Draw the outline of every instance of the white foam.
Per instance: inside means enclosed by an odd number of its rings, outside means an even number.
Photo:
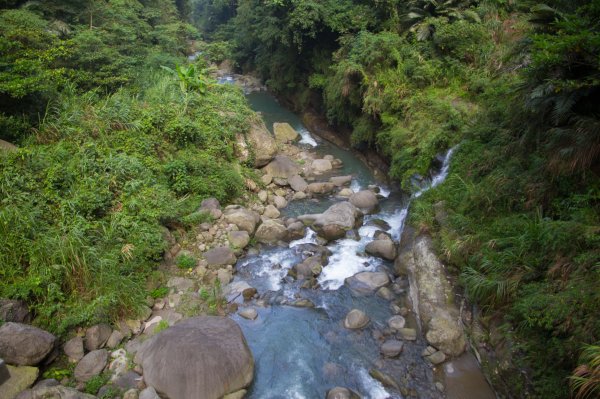
[[[362,189],[361,185],[360,184],[356,179],[352,179],[350,187],[355,193],[361,191]]]
[[[306,128],[303,127],[297,130],[301,137],[301,140],[298,142],[305,144],[315,147],[317,146],[317,143],[310,133]]]
[[[391,192],[391,191],[388,187],[384,186],[379,186],[379,194],[384,197],[387,198],[388,198]]]
[[[302,244],[315,244],[317,243],[316,239],[317,235],[312,229],[308,228],[307,227],[305,235],[303,238],[296,240],[290,242],[289,247],[292,248]]]
[[[380,218],[387,222],[390,226],[390,233],[395,240],[399,240],[403,230],[404,226],[408,213],[408,206],[396,210],[393,214],[380,215]]]
[[[364,392],[366,392],[369,399],[387,399],[392,397],[385,389],[381,383],[370,376],[367,370],[363,368],[360,368],[358,373],[359,381]]]
[[[365,240],[357,241],[350,239],[341,239],[334,245],[327,247],[334,253],[330,256],[328,265],[324,267],[322,273],[317,280],[324,289],[333,290],[339,289],[344,283],[345,279],[363,271],[370,271],[374,270],[374,265],[378,262],[371,262],[370,266],[367,262],[370,259],[357,255],[362,252],[366,244]]]

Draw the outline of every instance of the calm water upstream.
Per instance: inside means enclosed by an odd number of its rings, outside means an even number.
[[[247,397],[255,399],[284,398],[324,398],[328,389],[337,386],[351,388],[367,399],[402,398],[401,393],[384,387],[369,375],[369,369],[378,368],[393,377],[404,390],[406,397],[485,399],[494,397],[484,381],[470,385],[467,391],[461,388],[463,379],[473,382],[476,378],[471,375],[472,370],[478,371],[477,364],[455,368],[463,373],[452,382],[420,356],[427,344],[421,336],[414,342],[406,341],[402,354],[396,359],[383,358],[379,352],[380,343],[374,336],[374,331],[384,329],[388,318],[393,316],[389,302],[375,295],[358,296],[344,285],[344,279],[362,271],[386,271],[392,276],[392,264],[381,259],[365,255],[364,248],[379,228],[374,225],[374,219],[386,220],[390,227],[389,232],[396,240],[400,237],[410,199],[381,186],[385,198],[380,200],[381,212],[367,217],[357,239],[341,239],[329,244],[332,254],[318,279],[320,289],[301,289],[299,283],[286,277],[288,269],[302,260],[306,245],[315,242],[315,235],[309,230],[305,238],[293,242],[287,247],[263,247],[258,255],[250,255],[238,260],[236,281],[244,280],[257,289],[265,306],[255,306],[260,316],[251,322],[236,315],[232,316],[242,327],[256,361],[255,379]],[[371,171],[351,153],[311,135],[297,116],[283,107],[270,95],[264,92],[256,92],[248,95],[248,99],[254,110],[261,113],[268,127],[272,128],[273,122],[288,122],[302,135],[300,144],[322,155],[330,154],[343,161],[343,168],[336,171],[336,175],[353,174],[352,187],[355,191],[376,183]],[[282,213],[286,216],[322,212],[337,200],[327,197],[316,200],[293,201]],[[369,315],[371,322],[364,330],[347,330],[342,325],[346,313],[353,308],[361,309]],[[307,299],[316,304],[314,308],[295,307],[290,304],[300,299]],[[408,293],[398,289],[395,302],[401,305],[407,300]],[[436,175],[434,184],[439,184],[447,174],[447,167]],[[447,388],[448,396],[436,388],[435,381],[442,381]],[[418,328],[416,320],[408,315],[407,327]],[[408,291],[408,282],[400,280],[398,285]],[[449,153],[444,166],[448,166]]]

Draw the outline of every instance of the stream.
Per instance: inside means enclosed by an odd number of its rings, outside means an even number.
[[[287,122],[301,134],[299,145],[322,156],[329,154],[343,161],[343,168],[335,170],[335,175],[353,175],[351,187],[355,192],[375,184],[380,187],[380,212],[366,216],[357,237],[340,239],[328,244],[331,255],[318,279],[319,289],[300,288],[302,283],[287,277],[288,270],[307,256],[302,253],[316,241],[316,234],[308,228],[304,238],[291,242],[288,247],[263,246],[259,252],[239,258],[235,281],[245,281],[258,290],[261,299],[250,303],[259,313],[257,320],[247,320],[237,315],[231,316],[241,326],[255,359],[255,379],[246,397],[254,399],[296,398],[325,398],[327,391],[336,386],[352,389],[365,398],[377,399],[406,397],[491,399],[495,396],[485,381],[473,356],[467,355],[435,368],[420,355],[428,345],[420,332],[416,341],[405,341],[402,353],[397,358],[385,358],[380,353],[380,335],[387,325],[387,319],[394,315],[389,301],[374,294],[360,295],[350,290],[343,281],[361,271],[384,271],[393,276],[393,263],[364,254],[365,247],[382,224],[397,242],[400,238],[411,199],[376,181],[371,170],[349,152],[310,134],[297,116],[280,105],[273,96],[265,92],[254,92],[246,95],[252,108],[261,114],[268,128],[272,130],[273,122]],[[292,201],[282,212],[282,217],[294,217],[302,214],[322,212],[340,199],[325,196],[315,200]],[[364,311],[372,320],[363,330],[350,330],[343,327],[344,316],[354,307]],[[394,304],[411,309],[408,297],[409,284],[406,276],[393,280]],[[414,198],[433,185],[441,184],[447,174],[452,151],[444,155],[442,167]],[[372,369],[381,370],[397,382],[402,391],[385,387],[368,373]],[[412,311],[406,317],[407,327],[420,329]],[[301,307],[291,305],[301,299],[311,300],[315,307]]]

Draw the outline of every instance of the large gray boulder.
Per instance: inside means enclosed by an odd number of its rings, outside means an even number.
[[[41,362],[51,351],[54,347],[56,337],[48,332],[32,326],[18,323],[9,322],[0,327],[0,358],[2,358],[9,364],[21,366],[34,366]]]
[[[254,370],[254,360],[241,330],[234,321],[226,317],[208,316],[201,316],[185,320],[155,335],[144,343],[135,358],[136,363],[142,366],[145,384],[155,388],[157,392],[171,399],[217,399],[246,387],[252,382]]]
[[[0,299],[0,320],[3,320],[5,322],[12,322],[28,324],[31,320],[31,316],[28,307],[26,303],[20,300]]]
[[[217,247],[205,252],[203,256],[206,261],[209,268],[213,268],[221,266],[232,265],[236,263],[237,259],[233,251],[229,247],[221,246],[222,247]]]
[[[236,225],[239,229],[247,232],[251,235],[253,234],[260,219],[260,215],[255,212],[238,205],[231,205],[226,207],[224,213],[224,218],[228,223]]]
[[[352,194],[348,200],[355,206],[360,209],[363,213],[368,214],[375,212],[377,210],[379,203],[376,194],[369,190],[365,190]]]
[[[297,192],[302,192],[306,190],[308,185],[304,179],[302,177],[298,175],[294,175],[288,179],[288,183],[293,190]]]
[[[322,237],[329,241],[344,237],[347,231],[359,226],[362,222],[362,213],[353,205],[348,202],[341,202],[333,205],[321,214],[302,215],[297,218],[306,225],[311,225],[314,230]]]
[[[256,232],[255,237],[257,241],[266,244],[274,244],[281,240],[285,240],[287,236],[287,229],[281,221],[274,219],[269,220],[265,220],[259,227]]]
[[[288,157],[284,155],[278,155],[267,165],[262,169],[269,175],[275,178],[283,178],[288,179],[300,173],[300,167],[293,160]]]
[[[106,324],[99,324],[91,327],[87,329],[85,337],[85,347],[88,351],[92,351],[104,347],[106,343],[112,332],[112,328]]]
[[[365,294],[372,293],[382,287],[387,285],[390,282],[388,274],[384,272],[361,272],[345,279],[345,284],[349,286],[352,290],[356,292]]]
[[[287,143],[296,140],[299,136],[298,132],[288,123],[277,123],[277,122],[273,124],[273,128],[275,139],[277,143]]]
[[[77,381],[86,382],[95,376],[99,375],[103,371],[106,366],[108,358],[108,351],[104,349],[99,349],[90,352],[82,358],[75,368],[74,372],[74,376]]]
[[[379,240],[375,240],[367,244],[365,248],[365,252],[371,255],[379,257],[388,260],[394,260],[397,253],[396,246],[392,240],[388,239],[381,239]]]
[[[252,124],[249,131],[246,136],[246,139],[251,148],[254,155],[254,167],[259,168],[269,163],[277,153],[277,145],[274,139],[262,121]]]
[[[335,185],[337,187],[341,187],[343,186],[351,183],[352,177],[351,175],[346,175],[344,176],[334,176],[329,179],[329,181]]]

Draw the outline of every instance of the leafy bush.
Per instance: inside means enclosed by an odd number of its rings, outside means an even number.
[[[190,269],[195,267],[197,263],[196,259],[192,256],[186,255],[181,255],[177,257],[176,262],[177,266],[181,269],[186,269],[184,270]]]

